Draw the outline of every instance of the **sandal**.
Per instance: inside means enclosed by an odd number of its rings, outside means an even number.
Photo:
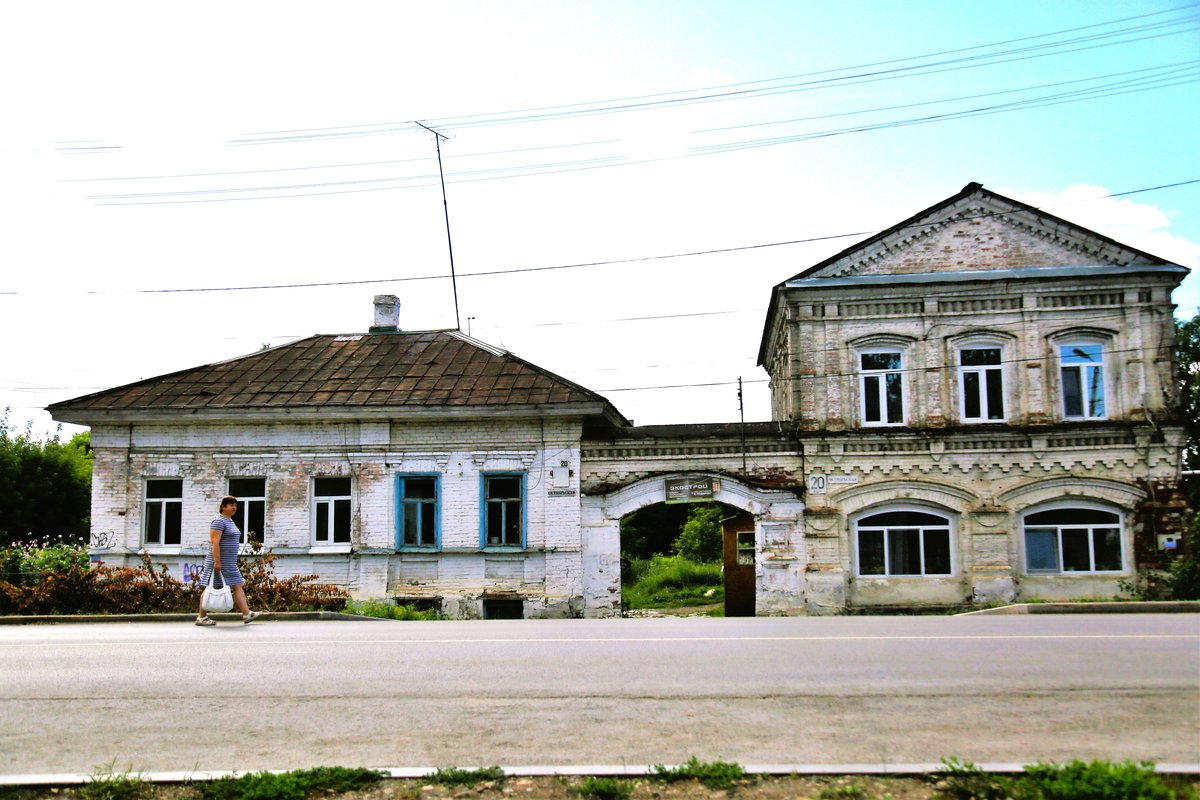
[[[216,621],[207,616],[198,616],[194,622],[195,626],[210,627],[216,626]]]
[[[248,624],[253,621],[261,617],[264,612],[256,611],[252,611],[247,614],[243,615],[242,622],[243,620],[243,624]]]

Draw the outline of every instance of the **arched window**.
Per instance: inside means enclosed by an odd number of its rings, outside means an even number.
[[[950,520],[944,516],[911,509],[885,510],[859,519],[855,526],[858,574],[862,576],[916,576],[952,574]]]
[[[1123,568],[1121,533],[1121,517],[1117,513],[1089,507],[1062,507],[1025,514],[1023,519],[1026,573],[1033,574],[1120,572]]]

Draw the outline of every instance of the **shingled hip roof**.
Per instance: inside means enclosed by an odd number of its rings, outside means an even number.
[[[57,403],[47,408],[57,420],[87,424],[97,420],[187,413],[207,416],[256,415],[277,411],[347,415],[432,414],[452,408],[462,412],[496,413],[526,408],[547,412],[598,414],[628,425],[607,399],[577,384],[453,330],[315,336],[223,362],[196,367]]]

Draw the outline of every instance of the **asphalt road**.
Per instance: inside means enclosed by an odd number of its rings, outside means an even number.
[[[678,763],[692,756],[750,764],[934,762],[947,755],[988,763],[1087,758],[1148,759],[1161,763],[1200,763],[1200,615],[1071,615],[1024,616],[582,620],[454,622],[326,621],[225,624],[208,630],[185,624],[137,623],[0,626],[0,774],[88,773],[101,764],[139,771],[287,769],[325,765],[385,767]]]

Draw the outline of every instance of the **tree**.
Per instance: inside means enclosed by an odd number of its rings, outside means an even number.
[[[721,520],[726,516],[726,512],[718,503],[694,505],[690,507],[688,519],[673,546],[674,551],[679,555],[693,561],[705,563],[722,560],[722,533]]]
[[[1179,415],[1187,437],[1184,451],[1183,466],[1186,471],[1200,469],[1200,313],[1187,322],[1176,321],[1176,355],[1177,381],[1179,389]]]
[[[58,437],[37,438],[30,427],[19,433],[10,424],[7,409],[0,419],[0,547],[28,537],[58,541],[86,542],[89,528],[92,457],[89,432],[77,434],[64,444]]]

